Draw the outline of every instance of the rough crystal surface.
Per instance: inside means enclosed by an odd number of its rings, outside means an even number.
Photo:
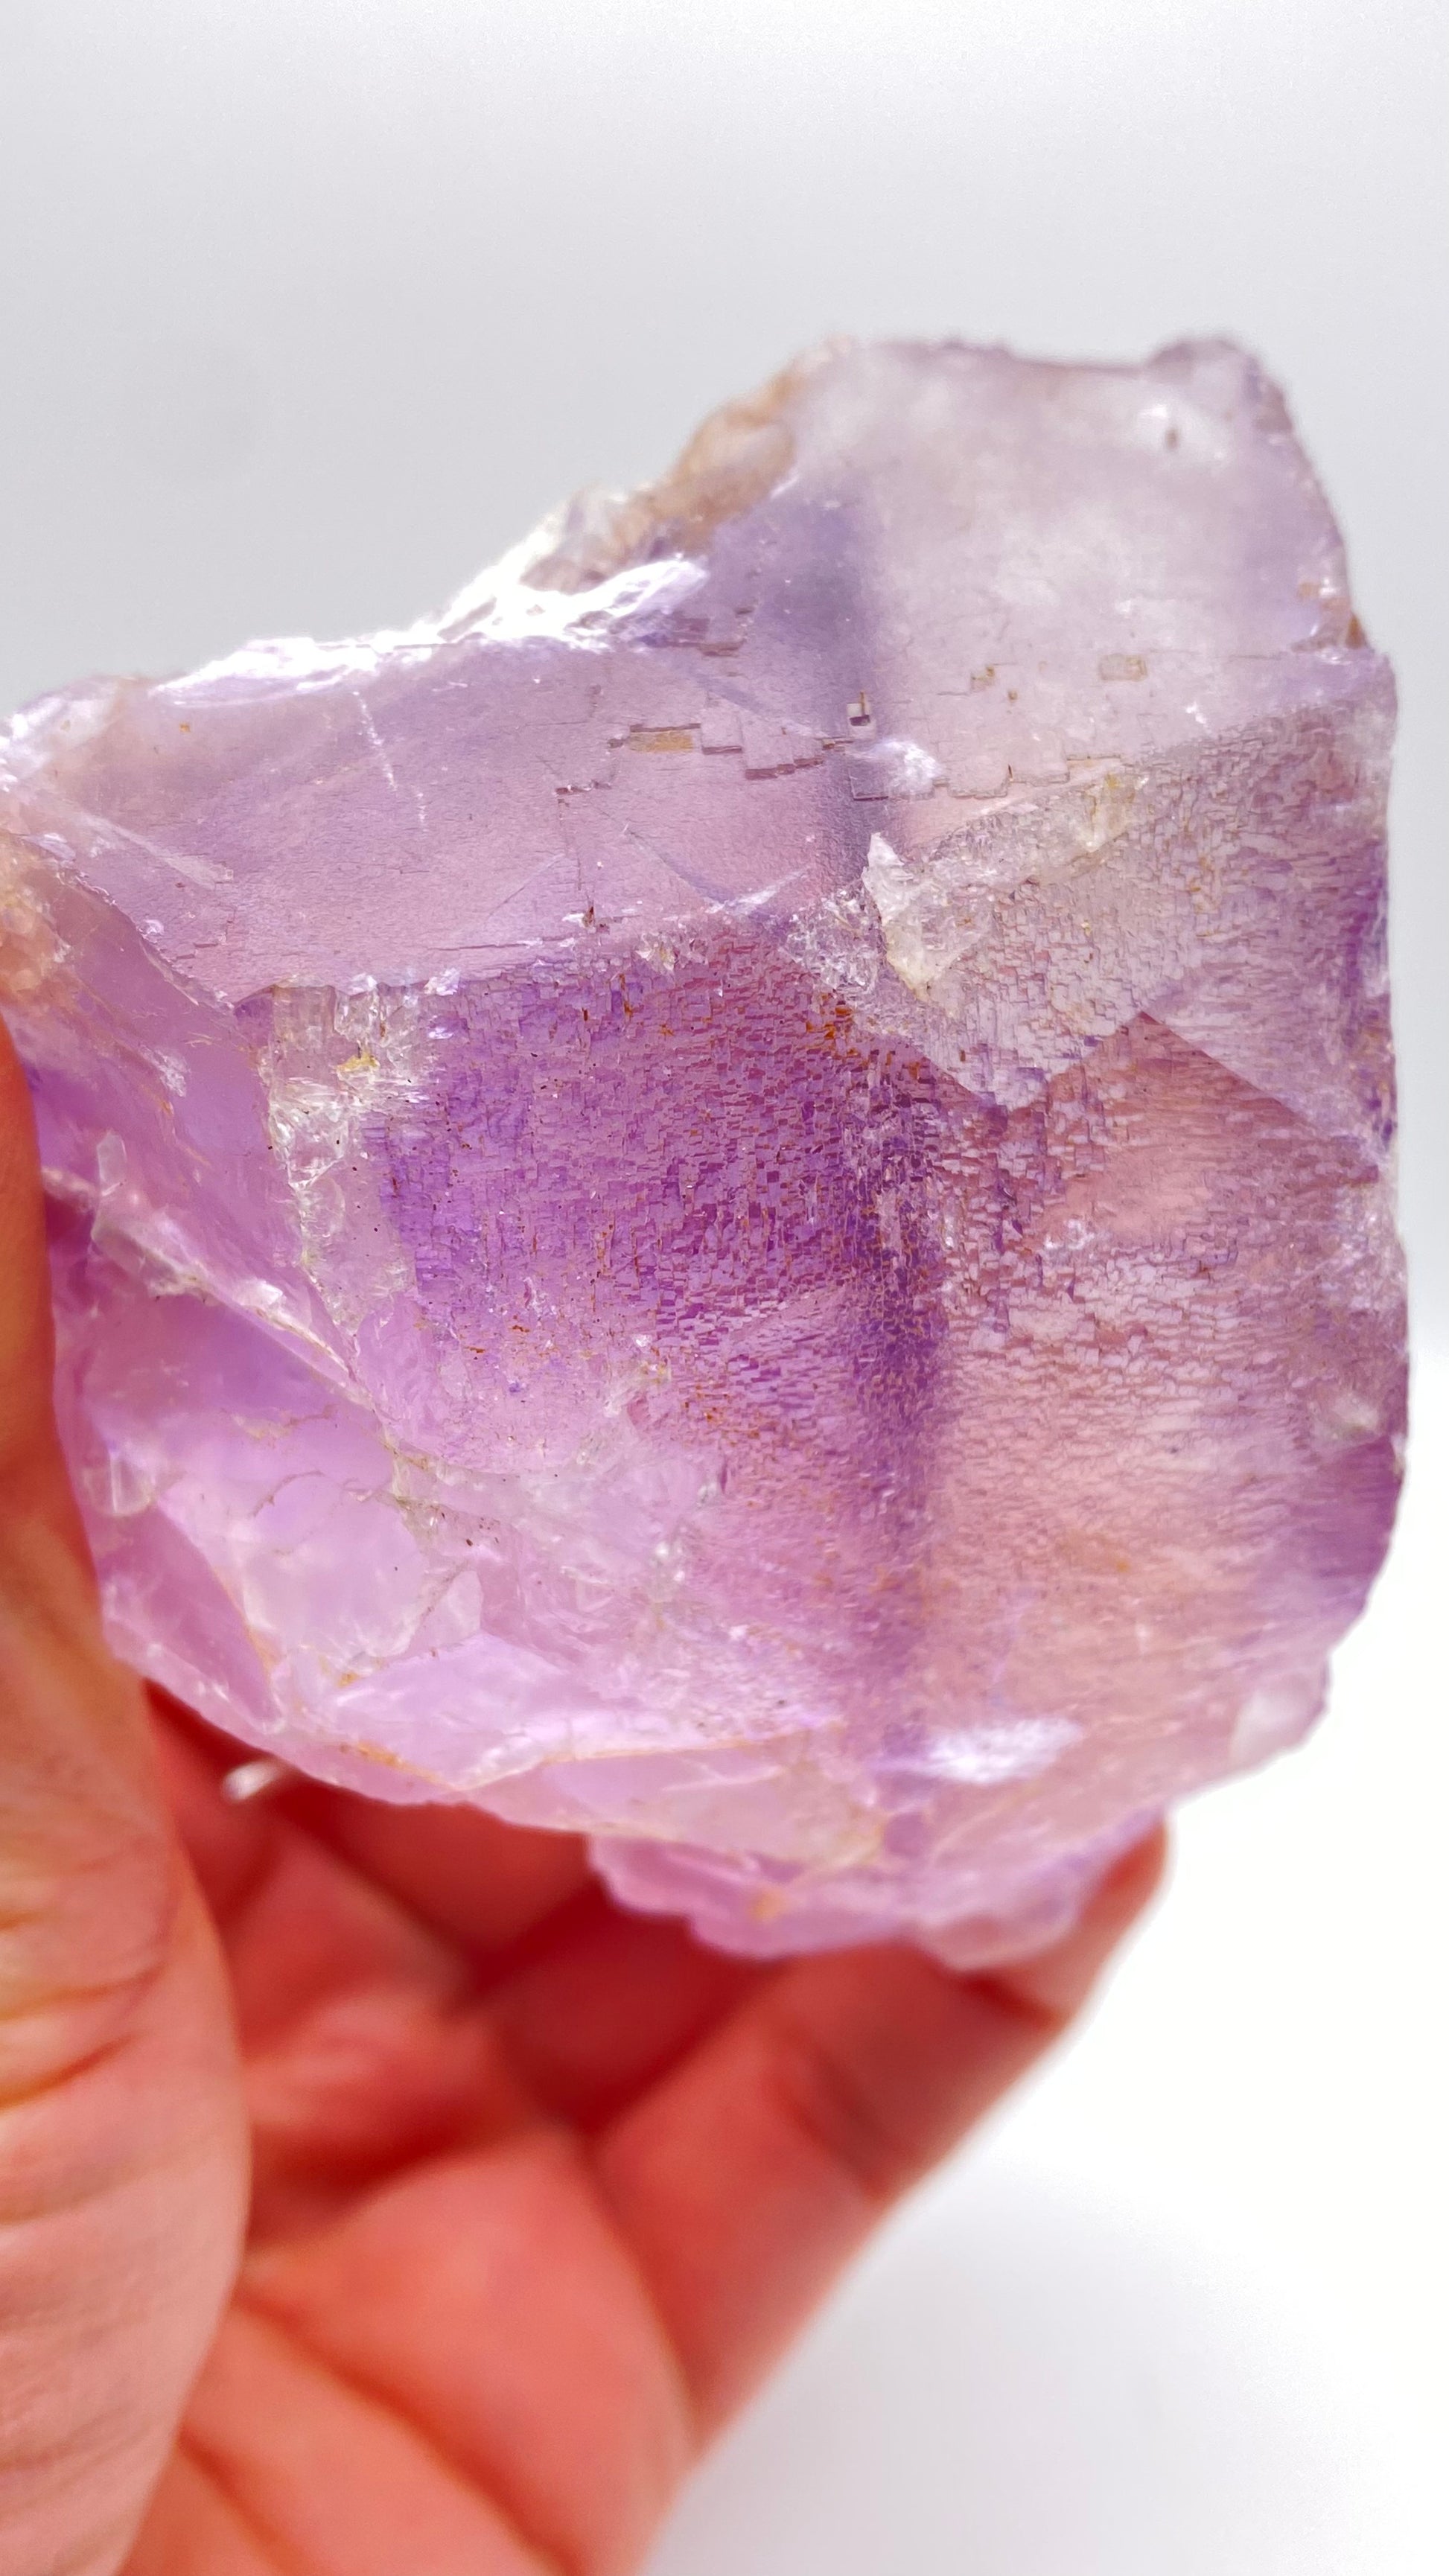
[[[1401,1280],[1384,1168],[1392,1120],[1381,915],[1392,682],[1351,615],[1339,536],[1275,391],[1238,351],[1206,343],[1130,368],[1049,366],[963,346],[831,346],[709,422],[665,481],[628,501],[587,494],[430,622],[358,642],[257,644],[180,680],[87,682],[27,710],[0,743],[4,994],[33,1077],[54,1201],[63,1414],[119,1647],[208,1715],[310,1771],[393,1798],[473,1798],[512,1818],[585,1830],[617,1891],[759,1953],[904,1932],[965,1963],[1062,1925],[1113,1851],[1173,1796],[1291,1742],[1319,1708],[1327,1652],[1360,1608],[1391,1524],[1402,1404]]]

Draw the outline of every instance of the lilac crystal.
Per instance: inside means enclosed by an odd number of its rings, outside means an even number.
[[[710,1940],[763,1954],[904,1932],[964,1964],[1063,1925],[1109,1857],[1172,1797],[1295,1740],[1321,1705],[1326,1653],[1360,1609],[1390,1530],[1402,1409],[1401,1282],[1386,1176],[1392,1093],[1383,960],[1383,821],[1393,687],[1351,613],[1338,533],[1274,389],[1230,346],[1175,347],[1141,368],[1056,367],[962,346],[832,346],[709,422],[665,481],[628,501],[586,494],[432,621],[351,644],[257,644],[180,680],[87,682],[32,707],[0,742],[2,988],[33,1077],[54,1204],[63,1417],[119,1649],[225,1727],[316,1774],[397,1799],[456,1799],[592,1835],[600,1869],[629,1904],[686,1912]]]

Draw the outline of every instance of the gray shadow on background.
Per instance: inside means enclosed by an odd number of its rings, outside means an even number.
[[[847,2288],[788,2371],[707,2463],[650,2562],[648,2576],[1383,2576],[1400,2562],[1370,2497],[1378,2479],[1364,2452],[1363,2412],[1338,2391],[1306,2328],[1261,2311],[1246,2264],[1215,2278],[1211,2262],[1143,2234],[1128,2214],[1074,2203],[1044,2183],[976,2170],[920,2203]]]

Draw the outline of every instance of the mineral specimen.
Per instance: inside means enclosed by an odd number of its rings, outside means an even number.
[[[1384,1171],[1392,1111],[1381,926],[1392,681],[1351,613],[1338,534],[1275,391],[1239,352],[1206,343],[1131,368],[1053,366],[963,346],[830,346],[707,423],[670,476],[628,501],[587,494],[432,620],[359,642],[258,644],[179,680],[88,682],[30,708],[0,744],[5,994],[34,1082],[54,1206],[63,1417],[118,1647],[212,1719],[311,1772],[392,1798],[478,1800],[505,1817],[584,1830],[618,1894],[759,1954],[904,1932],[963,1964],[1051,1933],[1123,1842],[1175,1794],[1292,1742],[1319,1708],[1327,1650],[1359,1610],[1391,1525],[1402,1402],[1400,1271]]]

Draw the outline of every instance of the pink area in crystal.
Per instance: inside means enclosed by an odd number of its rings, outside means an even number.
[[[1294,1741],[1320,1707],[1327,1653],[1360,1609],[1391,1527],[1403,1406],[1402,1285],[1385,1169],[1393,1115],[1383,952],[1383,830],[1393,686],[1350,611],[1339,536],[1274,390],[1238,351],[1205,343],[1129,368],[1047,366],[961,346],[831,346],[709,422],[668,478],[629,501],[586,494],[431,621],[352,644],[259,644],[179,680],[87,682],[27,710],[0,741],[0,988],[32,1074],[52,1195],[64,1422],[118,1647],[213,1719],[308,1771],[392,1798],[474,1800],[515,1819],[583,1831],[626,1902],[686,1913],[709,1940],[763,1954],[904,1933],[963,1965],[1054,1932],[1123,1843],[1175,1796]]]

